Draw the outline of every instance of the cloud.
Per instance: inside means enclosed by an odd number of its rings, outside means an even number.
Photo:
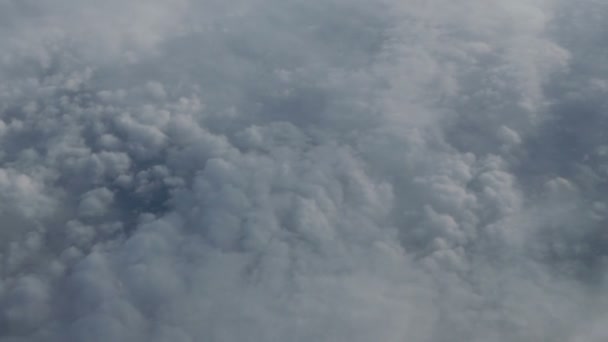
[[[603,65],[604,5],[590,0],[574,5],[557,0],[511,1],[311,1],[303,3],[260,0],[225,3],[211,0],[103,2],[61,0],[53,4],[0,0],[0,219],[0,341],[372,341],[598,341],[607,334],[601,323],[608,311],[605,299],[608,237],[604,227],[608,213],[605,195],[608,149],[604,140],[607,71]]]

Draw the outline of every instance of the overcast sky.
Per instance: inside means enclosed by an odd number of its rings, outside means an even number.
[[[608,2],[601,0],[104,0],[0,0],[0,342],[374,342],[602,342],[608,340],[608,22]]]

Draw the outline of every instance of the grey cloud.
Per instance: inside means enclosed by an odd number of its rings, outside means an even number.
[[[600,341],[608,335],[602,323],[608,313],[605,297],[608,235],[604,229],[608,207],[605,197],[607,144],[604,138],[606,71],[602,63],[605,4],[588,0],[574,6],[558,0],[510,1],[313,1],[304,3],[264,0],[225,2],[209,0],[75,2],[66,0],[46,4],[24,1],[0,0],[0,257],[0,341],[313,341]]]

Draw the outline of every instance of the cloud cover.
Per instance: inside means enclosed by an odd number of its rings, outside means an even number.
[[[223,2],[211,0],[95,1],[58,0],[52,3],[0,0],[0,341],[437,341],[602,341],[606,339],[608,242],[606,189],[608,172],[607,110],[608,69],[604,66],[607,4],[588,0],[573,4],[558,0],[373,1],[315,0],[306,2],[265,0]]]

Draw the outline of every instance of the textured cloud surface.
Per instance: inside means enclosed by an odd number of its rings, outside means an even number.
[[[519,0],[313,0],[309,1],[243,0],[54,1],[0,0],[0,342],[160,341],[191,342],[257,341],[516,342],[539,341],[597,342],[608,340],[608,99],[608,4],[603,1]]]

